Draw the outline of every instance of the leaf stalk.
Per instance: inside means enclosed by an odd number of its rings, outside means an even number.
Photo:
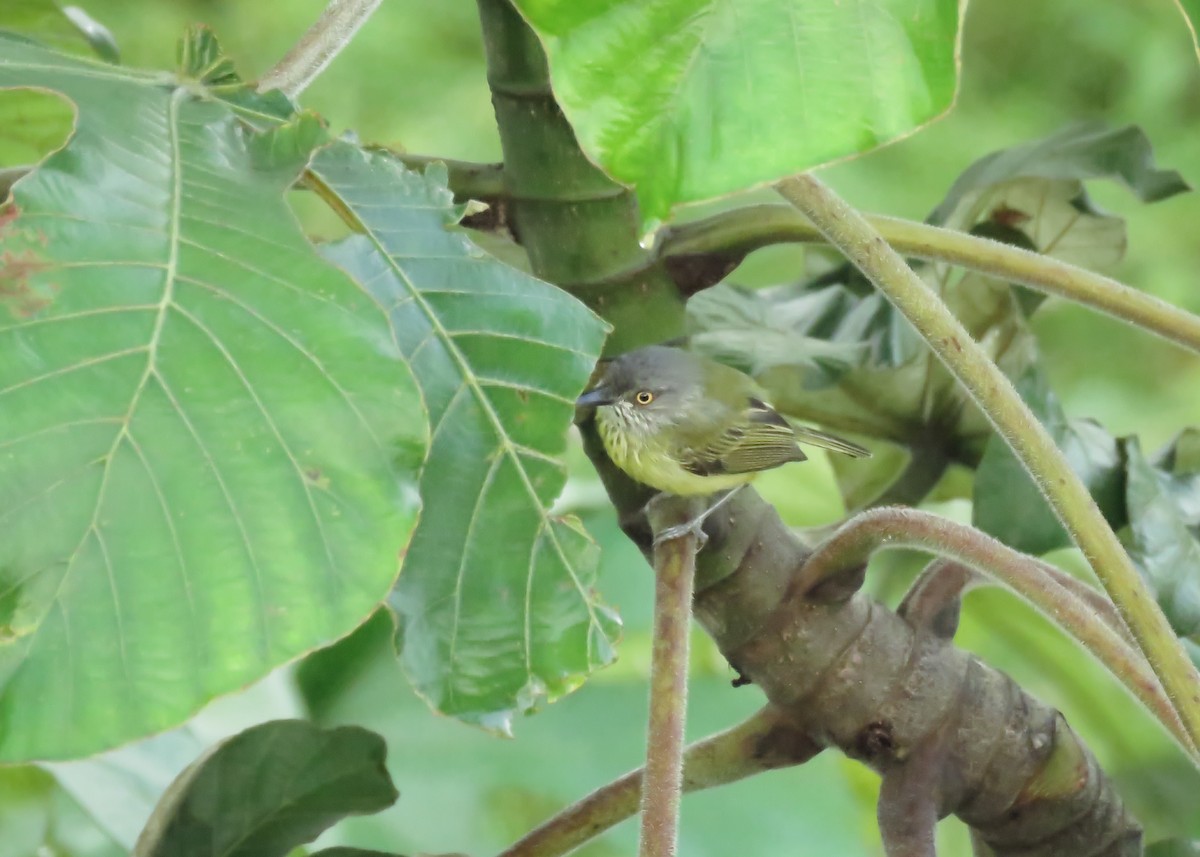
[[[1096,273],[1029,250],[955,230],[892,217],[868,215],[865,220],[897,251],[905,256],[957,265],[1084,305],[1149,332],[1196,353],[1200,353],[1200,318],[1163,300]],[[665,259],[702,254],[738,255],[779,243],[828,243],[826,236],[791,205],[761,204],[738,208],[673,228],[664,238],[659,251]]]

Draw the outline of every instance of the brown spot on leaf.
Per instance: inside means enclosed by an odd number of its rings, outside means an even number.
[[[18,319],[31,317],[48,306],[59,289],[57,285],[51,284],[35,287],[32,276],[50,266],[33,251],[27,247],[22,249],[7,249],[0,251],[0,304],[6,305],[13,316]],[[44,233],[19,228],[16,224],[19,213],[18,206],[10,205],[0,211],[0,241],[12,244],[36,244],[43,247],[48,243]]]

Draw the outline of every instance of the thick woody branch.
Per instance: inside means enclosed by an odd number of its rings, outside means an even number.
[[[1003,584],[1032,604],[1091,652],[1162,723],[1188,754],[1200,759],[1161,686],[1139,652],[1135,650],[1119,617],[1105,597],[1046,562],[1020,553],[974,529],[920,510],[892,507],[867,511],[851,519],[813,552],[796,582],[794,596],[802,596],[844,573],[856,574],[874,552],[884,548],[908,548],[922,550],[955,560]]]

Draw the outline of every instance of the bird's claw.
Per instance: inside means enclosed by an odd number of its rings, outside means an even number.
[[[654,547],[658,547],[662,543],[689,535],[694,535],[696,539],[696,552],[702,550],[709,540],[707,533],[703,530],[703,525],[706,515],[702,515],[697,518],[683,524],[666,528],[655,534],[653,541]]]

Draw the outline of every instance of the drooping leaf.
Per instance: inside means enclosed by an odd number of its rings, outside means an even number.
[[[55,0],[6,0],[0,10],[0,30],[23,35],[59,50],[78,53],[85,51],[111,63],[119,63],[119,51],[112,33],[79,6],[61,4]]]
[[[516,0],[516,5],[541,38],[547,52],[554,91],[585,152],[617,180],[636,187],[644,219],[651,222],[664,220],[676,204],[724,195],[792,175],[819,164],[858,153],[912,132],[949,108],[956,92],[960,7],[958,0],[741,0],[675,0],[648,5],[609,0]]]
[[[1195,639],[1200,635],[1200,453],[1200,429],[1188,429],[1152,461],[1144,455],[1136,438],[1127,439],[1124,443],[1127,466],[1127,496],[1130,524],[1128,543],[1130,554],[1155,593],[1159,605],[1178,635]]]
[[[37,86],[60,92],[79,109],[78,130],[70,143],[17,184],[0,233],[0,724],[0,759],[63,758],[86,754],[179,723],[212,697],[244,685],[289,659],[347,633],[386,595],[415,517],[415,475],[427,431],[420,397],[379,306],[341,271],[323,261],[305,239],[283,199],[323,132],[309,116],[267,135],[251,134],[226,107],[159,73],[138,72],[62,55],[0,35],[0,86]]]
[[[294,848],[316,838],[321,832],[346,815],[373,813],[392,805],[399,796],[385,768],[386,746],[378,734],[353,726],[325,730],[300,720],[281,720],[255,726],[221,744],[195,762],[168,789],[137,844],[133,857],[284,857]]]
[[[1039,555],[1071,544],[1070,538],[1023,467],[1000,436],[993,436],[987,443],[974,476],[973,523],[977,527],[1020,551]],[[1040,372],[1030,372],[1017,383],[1018,392],[1049,432],[1073,469],[1087,487],[1111,526],[1118,528],[1126,523],[1124,464],[1117,441],[1093,420],[1067,418],[1059,401]]]
[[[1120,181],[1143,202],[1159,201],[1190,189],[1188,184],[1176,170],[1158,168],[1154,163],[1152,147],[1144,132],[1134,124],[1112,130],[1100,121],[1073,125],[1045,138],[994,152],[976,161],[962,173],[930,217],[931,222],[957,228],[982,221],[982,211],[996,206],[987,204],[988,195],[995,194],[1012,181],[1037,180],[1074,183],[1075,193],[1067,195],[1068,199],[1085,199],[1083,181],[1105,178]],[[1027,219],[1046,216],[1041,211],[1016,208]],[[1040,252],[1047,252],[1046,243],[1031,235]],[[1050,222],[1042,230],[1048,235],[1058,234]],[[1089,205],[1075,206],[1085,212]]]
[[[566,293],[498,263],[445,227],[459,218],[443,174],[416,175],[384,153],[364,153],[348,145],[336,145],[322,152],[311,167],[326,196],[356,220],[362,232],[330,247],[327,256],[367,285],[389,312],[398,343],[412,364],[430,413],[433,440],[420,485],[424,510],[390,603],[401,618],[402,663],[419,693],[440,711],[501,731],[509,730],[512,715],[575,688],[587,673],[611,660],[618,621],[592,592],[598,551],[576,520],[551,517],[547,509],[566,481],[560,461],[576,398],[588,379],[604,338],[604,323]]]

